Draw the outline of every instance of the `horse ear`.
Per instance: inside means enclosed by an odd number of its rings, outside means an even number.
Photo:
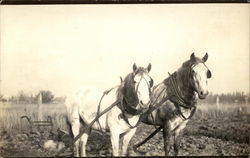
[[[196,59],[194,52],[193,52],[190,57],[191,62],[192,61],[195,61],[195,57]]]
[[[152,65],[151,67],[151,63],[149,63],[149,65],[147,67],[147,71],[150,72]]]
[[[135,72],[137,69],[136,63],[134,63],[133,66],[133,71]]]
[[[208,58],[208,54],[207,52],[203,58],[202,57],[203,62],[206,62]]]

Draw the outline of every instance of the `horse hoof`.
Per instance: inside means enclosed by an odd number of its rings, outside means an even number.
[[[133,146],[133,150],[136,154],[137,153],[144,155],[148,152],[145,151],[142,151],[137,149],[137,147]]]

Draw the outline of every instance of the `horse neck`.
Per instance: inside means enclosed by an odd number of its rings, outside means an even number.
[[[136,106],[138,102],[138,99],[135,91],[133,85],[132,87],[131,80],[132,74],[131,74],[127,76],[124,81],[125,82],[123,86],[121,88],[121,92],[124,97],[126,100],[126,102],[135,106]],[[134,105],[135,103],[136,105]]]
[[[196,97],[194,89],[191,84],[190,82],[189,75],[189,69],[187,68],[183,68],[179,69],[176,73],[176,81],[179,88],[180,92],[182,96],[185,100],[188,100],[192,102],[192,101],[196,100]]]

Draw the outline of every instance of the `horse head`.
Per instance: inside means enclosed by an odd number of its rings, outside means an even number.
[[[122,84],[123,86],[123,94],[128,107],[129,106],[137,110],[137,111],[141,111],[142,113],[148,110],[150,103],[151,88],[153,85],[153,80],[149,75],[149,73],[151,69],[151,64],[149,64],[146,68],[142,67],[137,67],[137,65],[135,64],[133,64],[133,72],[127,75],[124,80]]]
[[[205,99],[208,94],[209,94],[208,88],[208,84],[207,80],[212,77],[212,73],[211,72],[205,64],[208,58],[208,54],[206,53],[204,57],[202,59],[197,57],[196,57],[194,53],[192,53],[190,57],[190,78],[192,86],[196,92],[197,92],[200,99]]]

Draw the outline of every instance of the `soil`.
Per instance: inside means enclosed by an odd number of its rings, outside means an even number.
[[[190,120],[190,121],[184,131],[184,134],[181,140],[181,144],[179,152],[179,156],[246,156],[250,156],[250,148],[249,135],[250,131],[249,116],[246,116],[246,118],[240,119],[235,118],[234,121],[230,120],[226,121],[226,118],[222,120],[213,119],[215,120],[208,119]],[[0,156],[7,157],[31,157],[29,156],[36,157],[40,156],[44,157],[55,156],[58,150],[52,150],[44,149],[43,145],[46,140],[62,141],[66,145],[71,146],[71,150],[67,150],[69,154],[72,149],[70,137],[62,137],[59,131],[32,131],[20,132],[16,134],[10,134],[0,128]],[[139,152],[135,153],[132,149],[132,144],[141,141],[154,131],[155,128],[141,123],[138,128],[136,133],[131,142],[129,149],[129,156],[164,156],[162,131],[157,134],[145,144],[140,147]],[[87,144],[87,156],[111,156],[112,154],[110,138],[108,134],[103,134],[92,132]]]

